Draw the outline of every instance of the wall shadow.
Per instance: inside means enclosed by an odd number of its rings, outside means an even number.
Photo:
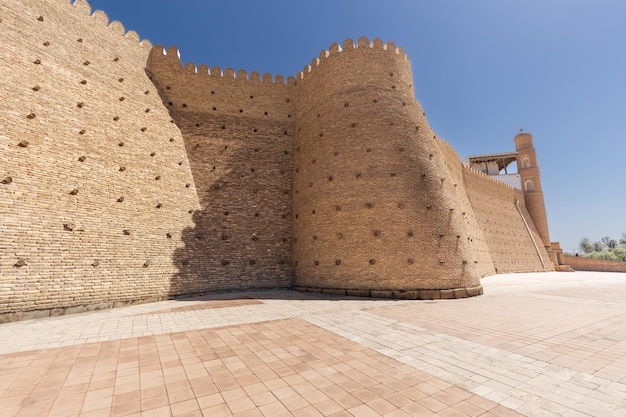
[[[185,246],[174,251],[173,261],[178,271],[171,279],[169,297],[211,292],[262,289],[289,288],[293,285],[293,275],[291,241],[291,160],[286,157],[284,149],[291,149],[291,143],[257,135],[253,139],[233,129],[223,133],[222,125],[237,126],[237,120],[227,120],[223,117],[209,118],[203,113],[171,114],[182,133],[201,209],[192,213],[194,227],[183,230],[180,235]]]

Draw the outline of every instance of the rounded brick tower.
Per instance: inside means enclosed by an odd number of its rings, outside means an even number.
[[[522,186],[526,207],[546,248],[550,248],[550,241],[547,218],[539,171],[536,154],[530,133],[523,132],[516,135],[514,139],[518,155],[517,158],[518,169],[521,179]]]
[[[371,43],[362,37],[355,46],[352,40],[345,41],[342,48],[334,44],[300,74],[296,81],[296,126],[293,194],[295,288],[352,295],[411,298],[454,298],[481,294],[480,277],[466,228],[465,212],[456,209],[457,189],[419,103],[415,99],[410,63],[404,53],[390,42],[386,44],[377,39]]]

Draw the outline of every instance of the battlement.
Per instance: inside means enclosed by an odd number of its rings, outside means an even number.
[[[302,80],[325,60],[347,51],[358,49],[367,49],[385,51],[397,55],[401,60],[408,61],[408,57],[401,47],[396,47],[394,43],[390,41],[384,43],[379,37],[370,42],[367,37],[360,37],[356,43],[350,37],[344,41],[341,46],[337,43],[331,44],[328,50],[322,50],[318,58],[314,58],[309,65],[305,66],[303,70],[297,73],[295,77],[291,76],[285,77],[281,74],[273,76],[269,73],[265,73],[261,76],[259,72],[253,71],[249,73],[244,68],[237,71],[230,67],[223,69],[219,66],[210,67],[204,63],[198,66],[192,62],[182,65],[179,48],[171,46],[166,49],[161,45],[154,46],[150,53],[148,67],[161,63],[165,63],[179,69],[186,74],[196,74],[203,76],[278,84],[294,84],[297,79]]]
[[[305,65],[304,69],[296,75],[296,79],[304,79],[312,72],[314,68],[318,66],[325,60],[346,51],[350,51],[355,49],[359,49],[363,50],[368,49],[386,51],[397,55],[403,60],[408,61],[408,57],[401,48],[395,46],[393,42],[389,41],[385,44],[380,38],[376,38],[370,43],[367,37],[360,37],[355,45],[352,39],[348,38],[343,42],[341,47],[338,43],[331,44],[328,50],[322,50],[318,58],[314,58],[309,65]]]
[[[474,175],[495,183],[507,189],[514,190],[518,190],[511,185],[504,182],[498,179],[497,176],[492,176],[484,173],[471,167],[463,165],[466,172],[471,175]]]
[[[180,52],[177,47],[171,46],[166,49],[160,45],[156,45],[151,51],[149,56],[148,67],[153,67],[162,64],[169,65],[173,68],[181,71],[186,75],[196,75],[199,77],[205,77],[229,79],[236,79],[242,81],[261,82],[281,85],[288,84],[293,85],[295,82],[295,78],[290,76],[286,78],[281,75],[277,75],[273,76],[269,73],[265,73],[261,76],[259,72],[253,71],[249,73],[243,69],[236,71],[230,67],[223,69],[219,66],[210,67],[204,63],[198,66],[190,62],[183,66],[180,57]]]
[[[447,140],[436,137],[437,143],[442,147],[452,154],[460,161],[460,158],[457,152]]]
[[[129,40],[136,42],[141,47],[148,51],[153,47],[151,42],[147,39],[141,40],[137,32],[133,30],[126,31],[125,27],[121,22],[116,20],[110,22],[107,13],[101,10],[96,10],[92,13],[91,5],[85,0],[76,0],[73,2],[70,0],[63,1],[64,2],[71,6],[77,13],[93,18],[97,23],[103,26],[107,26],[115,33]]]

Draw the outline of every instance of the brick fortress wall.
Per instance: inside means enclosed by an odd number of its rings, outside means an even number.
[[[577,271],[588,271],[611,272],[626,272],[626,262],[618,262],[587,258],[576,256],[562,255],[563,263],[570,266]]]
[[[500,182],[464,168],[453,149],[433,133],[415,96],[410,64],[403,52],[392,44],[363,38],[332,46],[294,79],[190,64],[182,66],[176,48],[153,47],[100,12],[92,13],[86,1],[9,0],[0,20],[0,108],[2,128],[0,135],[0,320],[12,320],[213,291],[290,287],[331,293],[408,298],[450,298],[481,294],[480,277],[497,272],[541,271],[539,259],[515,205],[517,199],[536,239],[538,234],[524,206],[523,194]]]
[[[443,156],[447,168],[451,175],[455,191],[455,210],[458,211],[465,221],[466,235],[462,238],[468,241],[472,246],[475,261],[478,272],[482,276],[492,275],[496,272],[491,254],[491,250],[484,234],[475,210],[470,201],[468,186],[466,179],[466,169],[463,165],[456,151],[451,147],[447,141],[437,138],[436,142]]]
[[[531,217],[524,204],[524,196],[522,191],[491,177],[470,168],[465,168],[465,181],[468,195],[489,250],[496,273],[530,272],[535,271],[554,270],[554,266],[548,255]],[[519,206],[535,241],[535,246],[515,202],[519,200]]]
[[[377,38],[372,43],[361,37],[355,46],[352,40],[346,40],[341,47],[335,43],[299,75],[296,84],[296,137],[294,163],[294,237],[295,286],[322,289],[351,294],[401,295],[402,291],[412,291],[404,296],[426,298],[434,296],[429,291],[460,289],[458,294],[465,294],[465,288],[480,292],[480,272],[461,210],[457,210],[457,191],[422,110],[415,98],[410,64],[404,53],[391,43],[384,44]]]
[[[199,286],[180,273],[176,255],[186,246],[181,231],[194,226],[193,213],[200,208],[182,136],[144,70],[151,46],[132,32],[127,33],[119,22],[110,23],[103,12],[91,13],[89,5],[82,0],[72,4],[65,0],[9,0],[3,2],[0,26],[0,125],[0,316],[9,319],[33,316],[23,312],[36,311],[44,315],[98,307],[108,307],[135,301],[161,299]]]
[[[294,80],[251,73],[226,69],[188,64],[183,68],[176,48],[164,49],[157,45],[149,56],[148,71],[182,134],[201,208],[193,214],[194,226],[183,231],[184,247],[176,252],[181,262],[179,273],[187,280],[198,282],[204,291],[221,290],[290,287],[293,279],[291,249],[291,200],[293,147],[295,112],[294,99]]]

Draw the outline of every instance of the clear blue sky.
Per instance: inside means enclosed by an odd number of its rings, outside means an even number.
[[[264,1],[162,0],[91,0],[92,8],[104,10],[111,20],[118,20],[152,43],[178,46],[183,62],[293,76],[332,43],[362,36],[392,41],[406,51],[412,63],[416,95],[438,135],[448,140],[461,156],[514,150],[513,138],[520,128],[532,133],[539,161],[552,241],[561,241],[563,249],[575,251],[579,240],[584,236],[596,241],[607,235],[619,239],[626,226],[626,0],[359,0]]]

